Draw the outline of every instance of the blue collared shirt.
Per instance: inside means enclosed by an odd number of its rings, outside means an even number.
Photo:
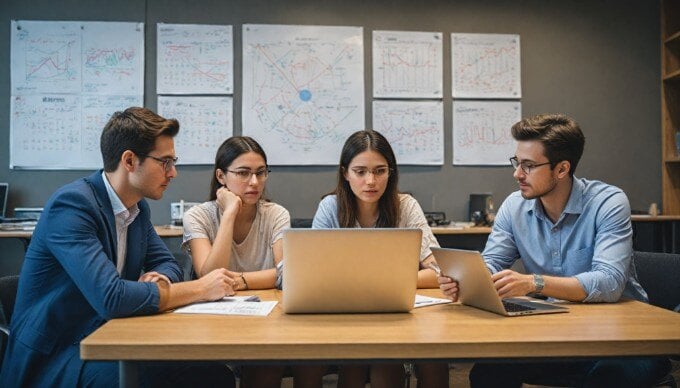
[[[570,197],[563,212],[554,225],[545,212],[539,199],[525,200],[519,191],[512,193],[503,203],[498,212],[483,254],[487,265],[493,273],[509,268],[520,257],[527,272],[564,277],[576,277],[587,294],[583,302],[616,302],[622,296],[647,302],[647,294],[637,280],[632,259],[632,231],[630,205],[625,193],[618,188],[599,181],[574,178]]]
[[[122,202],[112,187],[104,171],[102,171],[102,176],[112,207],[115,218],[117,237],[117,260],[116,265],[118,274],[122,274],[124,268],[127,249],[127,228],[135,219],[138,215],[140,211],[137,204],[134,204],[131,208],[127,209]]]

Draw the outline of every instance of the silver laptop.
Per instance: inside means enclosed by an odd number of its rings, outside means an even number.
[[[489,271],[481,255],[478,251],[438,248],[432,247],[432,252],[443,274],[459,282],[459,299],[461,303],[503,315],[512,316],[568,312],[568,308],[530,298],[500,298],[495,288]]]
[[[407,312],[414,308],[422,233],[421,229],[289,229],[284,231],[283,240],[284,259],[283,264],[282,307],[285,313],[354,313]]]

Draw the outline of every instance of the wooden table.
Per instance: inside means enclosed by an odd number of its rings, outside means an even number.
[[[583,357],[590,358],[680,354],[680,314],[634,301],[626,301],[613,304],[569,304],[570,313],[527,316],[509,318],[459,304],[440,305],[421,308],[403,314],[336,314],[292,315],[284,314],[278,305],[268,317],[162,314],[151,316],[111,320],[80,343],[81,358],[85,360],[121,360],[121,385],[136,383],[136,360],[228,360],[242,362],[264,362],[287,363],[317,361],[346,362],[350,360],[396,361],[433,360],[479,360]],[[273,290],[246,292],[259,295],[262,300],[281,300],[281,292]],[[422,295],[439,296],[439,290],[418,290]]]

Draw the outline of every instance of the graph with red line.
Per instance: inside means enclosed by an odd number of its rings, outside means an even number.
[[[233,94],[233,41],[232,26],[216,25],[157,24],[157,51],[158,55],[157,68],[157,94]]]
[[[394,151],[398,164],[419,165],[442,165],[444,155],[443,112],[443,104],[441,100],[433,101],[374,100],[373,105],[373,128],[384,135],[390,143]]]
[[[521,119],[521,103],[517,101],[488,101],[454,100],[453,105],[453,165],[509,165],[508,159],[515,151],[515,142],[512,137],[510,131],[511,126]]]
[[[459,34],[455,33],[451,35],[452,47],[452,89],[454,98],[521,98],[520,43],[519,35],[509,34]]]
[[[267,151],[271,164],[292,165],[306,164],[311,165],[336,164],[342,144],[348,135],[364,127],[363,48],[362,27],[291,26],[269,25],[243,25],[243,133],[255,137]]]
[[[373,96],[381,98],[442,98],[443,74],[443,60],[442,33],[428,32],[382,31],[373,31]]]

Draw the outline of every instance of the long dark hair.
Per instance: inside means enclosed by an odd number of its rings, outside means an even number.
[[[210,200],[215,200],[217,191],[222,185],[217,179],[215,171],[220,168],[226,175],[228,167],[233,163],[233,161],[241,155],[248,152],[254,152],[261,155],[267,165],[267,158],[265,153],[261,146],[253,138],[246,136],[234,136],[225,140],[218,149],[215,159],[215,164],[213,169],[213,173],[210,190]]]
[[[398,174],[398,169],[394,153],[387,139],[377,131],[371,130],[364,130],[353,133],[346,141],[341,153],[337,176],[337,185],[334,193],[337,197],[339,226],[345,228],[350,228],[354,227],[358,218],[357,201],[355,195],[352,191],[348,181],[344,178],[344,173],[349,171],[349,164],[358,154],[369,150],[379,152],[386,160],[390,170],[386,188],[378,203],[379,214],[375,227],[397,227],[399,219]]]

